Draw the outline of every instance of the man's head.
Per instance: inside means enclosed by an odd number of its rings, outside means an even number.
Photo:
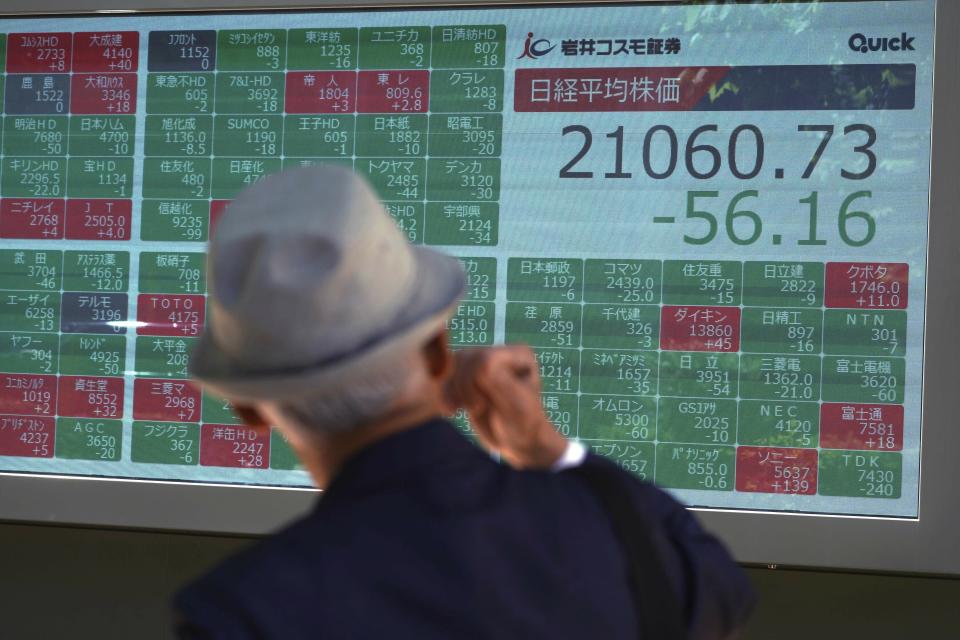
[[[448,357],[443,329],[465,286],[463,271],[455,259],[408,243],[365,181],[350,171],[330,166],[296,168],[271,176],[242,192],[229,208],[211,241],[208,258],[209,325],[191,359],[192,374],[210,390],[232,401],[253,422],[251,411],[286,428],[293,439],[344,433],[409,409],[413,413],[439,385]]]

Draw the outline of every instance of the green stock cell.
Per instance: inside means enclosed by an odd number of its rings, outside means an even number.
[[[0,291],[0,327],[8,331],[45,332],[58,332],[60,324],[60,293],[45,291]]]
[[[580,420],[579,438],[587,440],[631,441],[653,441],[656,435],[657,399],[650,397],[603,395],[589,395],[585,394],[580,397]]]
[[[75,198],[130,198],[134,181],[134,160],[130,157],[109,158],[105,157],[93,158],[71,157],[68,162],[67,196]]]
[[[505,342],[526,344],[537,347],[570,347],[575,348],[580,346],[581,326],[581,304],[540,303],[517,303],[509,302],[506,307]]]
[[[744,308],[742,312],[741,329],[741,350],[745,352],[787,354],[820,354],[823,331],[823,315],[821,309],[771,308]]]
[[[389,201],[421,201],[425,198],[424,189],[426,178],[426,161],[421,158],[386,159],[380,158],[356,158],[355,169],[366,177],[382,200]]]
[[[189,199],[210,197],[212,162],[207,158],[152,158],[148,157],[143,159],[143,197],[165,199]]]
[[[216,113],[221,114],[247,114],[252,115],[279,114],[283,113],[285,75],[281,72],[221,72],[216,75]]]
[[[425,243],[432,245],[467,246],[497,246],[499,231],[499,203],[470,202],[466,203],[442,202],[428,202],[426,209],[426,222]]]
[[[495,306],[493,302],[464,301],[458,307],[454,316],[447,321],[447,333],[449,342],[453,346],[468,346],[489,345],[493,343],[495,322]]]
[[[358,28],[328,29],[317,29],[293,29],[289,31],[287,65],[289,70],[344,70],[356,68],[357,60]]]
[[[136,375],[153,378],[189,378],[188,368],[190,355],[196,344],[197,338],[179,338],[144,336],[138,336],[136,340],[136,356],[135,363]]]
[[[907,311],[903,310],[849,310],[827,309],[824,318],[824,353],[862,356],[906,356],[907,320]]]
[[[322,165],[329,165],[340,166],[352,170],[354,166],[352,157],[340,158],[316,157],[292,158],[288,157],[283,159],[281,168],[286,169],[296,167],[300,167]]]
[[[656,305],[586,304],[583,309],[582,346],[587,347],[610,349],[656,349],[659,343],[660,307]]]
[[[286,31],[282,29],[244,29],[240,30],[218,30],[216,65],[219,71],[255,70],[282,70],[286,62],[287,52]]]
[[[659,443],[656,450],[657,467],[654,481],[661,487],[679,489],[730,491],[734,490],[735,456],[735,446],[720,446],[685,444]]]
[[[439,201],[474,202],[496,201],[500,198],[500,158],[432,158],[427,161],[428,184],[427,199]]]
[[[146,110],[147,114],[208,114],[214,112],[215,77],[213,73],[149,73],[147,80],[147,89]]]
[[[356,115],[288,115],[284,117],[283,150],[284,155],[290,157],[317,157],[346,158],[351,160],[354,153],[355,125]]]
[[[139,271],[139,293],[150,293],[202,294],[206,291],[205,253],[169,252],[144,252],[140,254]]]
[[[132,425],[131,452],[131,461],[138,463],[197,465],[199,457],[200,435],[200,428],[198,424],[171,422],[134,421]]]
[[[662,266],[660,261],[650,260],[619,260],[587,259],[585,265],[584,298],[586,302],[635,304],[654,304],[659,302],[662,276]]]
[[[235,414],[229,402],[210,393],[204,392],[202,396],[202,422],[206,423],[236,425],[243,424],[241,419]]]
[[[132,155],[134,151],[136,124],[135,115],[118,115],[114,116],[92,115],[79,116],[75,115],[70,118],[70,130],[69,153],[73,156],[89,156],[112,157]]]
[[[57,418],[55,454],[57,458],[92,460],[99,461],[117,461],[121,460],[122,440],[122,422],[118,420],[108,420],[77,418]]]
[[[507,300],[539,302],[578,302],[582,299],[583,279],[583,259],[552,258],[508,258]]]
[[[657,429],[657,439],[662,442],[689,443],[716,445],[734,444],[737,439],[738,410],[736,400],[713,400],[701,399],[661,398],[659,404],[659,411]]]
[[[359,67],[365,69],[405,69],[428,68],[430,61],[431,36],[429,27],[366,27],[359,30]]]
[[[541,402],[546,416],[559,433],[567,437],[573,437],[577,436],[578,412],[578,398],[576,394],[554,393],[546,393],[541,395]]]
[[[428,118],[426,114],[413,114],[409,115],[358,115],[356,122],[356,155],[369,157],[415,157],[424,155],[426,151]]]
[[[660,357],[660,394],[664,396],[709,398],[736,398],[738,389],[738,355],[727,353],[684,352],[664,351]]]
[[[63,257],[61,251],[43,250],[9,249],[0,249],[0,288],[10,290],[58,290],[61,285]]]
[[[486,68],[503,67],[505,58],[506,25],[449,25],[433,27],[432,38],[432,51],[431,66],[435,69],[464,68]]]
[[[3,122],[3,135],[2,146],[3,154],[7,156],[63,156],[68,153],[69,135],[68,116],[7,116]]]
[[[904,402],[905,372],[905,362],[904,358],[825,356],[823,360],[823,400],[829,402],[898,403]]]
[[[101,251],[69,250],[64,253],[63,280],[63,290],[68,291],[101,292],[124,292],[128,290],[130,267],[130,257],[127,251]]]
[[[213,153],[218,156],[263,157],[280,157],[283,143],[283,116],[256,116],[216,115],[214,119],[214,136]]]
[[[455,114],[441,115],[434,113],[430,117],[428,139],[430,156],[439,158],[454,157],[495,157],[501,155],[502,143],[503,116],[499,114]]]
[[[564,393],[577,392],[579,387],[580,352],[575,349],[556,349],[540,348],[535,350],[535,355],[538,365],[542,385],[543,393]]]
[[[740,305],[742,284],[742,267],[740,262],[729,261],[668,260],[663,264],[663,277],[662,292],[664,304],[691,305]]]
[[[790,307],[821,307],[823,299],[824,277],[824,267],[823,263],[807,262],[761,262],[749,261],[744,264],[743,304],[749,306]]]
[[[859,451],[829,450],[820,450],[819,461],[818,494],[822,495],[896,499],[901,496],[902,482],[902,454],[893,452],[876,453]]]
[[[497,69],[441,70],[433,69],[430,78],[430,109],[432,113],[492,113],[501,112],[503,108],[504,80],[504,71]]]
[[[146,156],[161,156],[184,157],[205,156],[211,154],[213,129],[213,117],[208,115],[187,115],[146,115],[144,151]]]
[[[206,241],[208,235],[209,219],[209,200],[142,200],[140,240],[169,242],[190,241]]]
[[[585,393],[604,394],[635,395],[647,396],[656,394],[658,385],[658,352],[598,350],[584,349],[581,355],[580,390]]]
[[[744,400],[740,402],[740,414],[737,443],[744,445],[793,448],[798,447],[817,447],[819,440],[819,404],[815,402],[790,402]]]
[[[8,373],[54,374],[58,373],[59,350],[57,336],[49,333],[13,332],[0,332],[0,371]]]
[[[2,178],[0,178],[0,192],[6,198],[21,198],[44,197],[56,198],[65,196],[67,171],[67,160],[62,158],[28,157],[4,157],[2,163]]]
[[[420,202],[385,202],[384,205],[387,211],[394,220],[400,230],[408,239],[412,244],[421,244],[424,225],[424,205]]]
[[[496,283],[497,263],[496,258],[466,257],[458,257],[466,275],[467,284],[464,298],[468,300],[493,300],[496,296]]]
[[[127,345],[125,336],[69,334],[60,335],[60,373],[64,375],[105,376],[121,376],[125,374],[125,364]]]
[[[630,472],[642,480],[651,481],[655,477],[656,455],[654,444],[642,442],[633,443],[613,442],[591,442],[590,447],[592,451],[613,461],[625,470]]]
[[[5,66],[6,58],[7,38],[6,34],[0,34],[0,69],[6,69],[6,64]],[[4,83],[0,83],[1,86]],[[2,96],[1,92],[0,96]]]
[[[212,169],[212,198],[217,199],[232,199],[243,189],[257,182],[266,176],[279,171],[281,167],[281,162],[279,158],[249,157],[251,158],[214,158]]]
[[[275,428],[271,430],[270,449],[270,468],[282,470],[295,470],[303,468],[300,462],[288,441],[279,429]]]
[[[740,395],[744,398],[766,400],[818,400],[820,396],[821,360],[819,356],[742,354],[740,365]]]

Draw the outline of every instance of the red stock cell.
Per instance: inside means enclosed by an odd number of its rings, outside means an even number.
[[[129,240],[132,221],[132,202],[128,200],[98,199],[69,199],[66,205],[66,220],[65,231],[66,239],[75,240]]]
[[[7,42],[7,71],[11,73],[65,73],[71,71],[72,39],[70,33],[14,33],[9,35]]]
[[[73,74],[71,81],[71,112],[77,114],[119,115],[134,113],[136,109],[136,93],[137,75],[132,73],[100,73],[98,74]]]
[[[64,230],[64,199],[27,199],[7,198],[0,200],[0,238],[17,239],[33,239],[42,240],[63,238]]]
[[[806,495],[815,495],[817,491],[818,452],[814,449],[755,447],[742,446],[737,449],[736,491]]]
[[[138,378],[134,382],[134,396],[133,411],[135,420],[152,420],[182,422],[200,422],[201,394],[199,390],[188,382],[181,380]]]
[[[429,70],[410,70],[408,71],[359,71],[357,109],[360,113],[427,113],[429,98]]]
[[[824,403],[820,409],[820,447],[831,449],[899,451],[903,449],[903,436],[904,410],[902,405],[843,403]]]
[[[285,112],[295,114],[334,114],[351,113],[356,109],[357,73],[353,71],[309,71],[305,72],[288,72],[286,80]]]
[[[231,202],[231,200],[212,200],[210,204],[209,223],[209,237],[212,237],[215,228],[227,207]]]
[[[10,456],[40,458],[51,458],[54,453],[55,431],[55,419],[51,417],[23,416],[12,415],[0,415],[0,456]]]
[[[741,310],[737,307],[683,306],[664,306],[661,310],[660,341],[662,350],[692,351],[735,352],[739,350],[740,342],[740,326]]]
[[[138,70],[139,33],[135,31],[115,32],[79,32],[74,34],[73,43],[73,72],[134,72]]]
[[[6,414],[54,416],[57,402],[57,375],[5,374],[0,374],[0,413]]]
[[[269,467],[270,436],[247,427],[231,425],[211,424],[201,425],[200,464],[206,466],[215,466],[263,469]]]
[[[58,405],[58,415],[70,417],[118,419],[122,417],[124,402],[124,379],[114,377],[77,376],[61,376],[59,380]]]
[[[137,308],[137,335],[190,337],[199,335],[204,324],[205,316],[205,299],[203,295],[149,294],[139,294]]]
[[[874,263],[832,262],[826,264],[824,303],[827,308],[884,309],[907,309],[909,266],[904,263]]]

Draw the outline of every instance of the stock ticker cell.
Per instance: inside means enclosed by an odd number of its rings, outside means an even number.
[[[0,413],[7,414],[46,416],[55,416],[57,397],[57,375],[26,375],[0,374],[0,380],[3,384],[0,388]]]
[[[73,50],[72,67],[74,72],[132,72],[138,70],[139,42],[139,33],[135,31],[113,31],[111,32],[76,32],[73,37]]]
[[[211,200],[209,207],[209,232],[212,234],[215,229],[217,224],[225,213],[227,208],[231,201],[232,200]]]
[[[797,449],[741,446],[737,448],[736,491],[805,495],[815,495],[817,491],[818,453],[815,449]]]
[[[65,205],[63,199],[36,199],[4,198],[0,201],[0,238],[11,239],[20,239],[53,240],[63,238],[64,233]]]
[[[201,411],[201,392],[186,380],[138,378],[134,382],[134,391],[133,416],[135,420],[155,420],[175,422],[199,422]]]
[[[58,405],[58,415],[67,417],[104,418],[118,419],[122,416],[124,401],[124,378],[113,377],[62,376],[59,378]]]
[[[8,36],[7,47],[7,60],[6,69],[8,73],[67,73],[71,70],[72,46],[73,42],[70,33],[13,33]]]
[[[199,439],[199,424],[153,421],[135,421],[132,426],[131,457],[132,462],[162,464],[198,465]]]
[[[410,70],[406,71],[359,71],[357,110],[361,113],[424,113],[428,112],[429,92],[429,70]]]
[[[308,71],[306,72],[289,72],[286,79],[285,112],[292,114],[326,114],[351,113],[356,109],[357,86],[357,73],[353,71]]]
[[[139,294],[137,309],[137,335],[147,335],[181,337],[198,337],[204,324],[205,312],[205,299],[203,295],[185,295]]]
[[[665,350],[687,351],[737,352],[740,347],[740,322],[741,310],[737,307],[664,306],[661,310],[660,325],[660,347]]]
[[[136,113],[136,97],[137,75],[133,73],[93,73],[83,74],[77,73],[72,76],[71,87],[71,112],[77,114],[106,114],[115,115]]]
[[[270,436],[244,426],[211,424],[203,424],[201,427],[200,464],[204,466],[213,466],[264,469],[269,467],[270,457]]]
[[[41,458],[51,458],[54,454],[55,428],[55,420],[51,417],[46,417],[11,415],[0,415],[0,456],[11,456]]]
[[[132,201],[127,199],[69,199],[66,205],[66,217],[65,234],[67,239],[76,240],[126,240],[130,238],[132,223]]]
[[[117,461],[121,460],[123,433],[122,420],[78,418],[57,418],[56,457],[61,458],[100,461]]]
[[[92,293],[64,292],[62,298],[61,332],[66,333],[76,333],[113,335],[126,333],[128,297],[126,293]]]
[[[840,403],[826,403],[820,406],[820,446],[825,449],[899,451],[903,449],[904,409],[901,405]]]
[[[869,263],[838,262],[826,264],[826,271],[824,305],[829,308],[877,309],[906,309],[908,302],[909,265],[905,263]]]

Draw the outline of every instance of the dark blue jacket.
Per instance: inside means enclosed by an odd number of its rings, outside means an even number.
[[[606,515],[581,478],[572,473],[522,472],[497,463],[443,420],[435,420],[377,442],[348,461],[310,515],[229,560],[178,594],[179,631],[182,638],[373,639],[381,640],[484,639],[562,639],[637,640],[638,630],[623,554]],[[754,596],[743,573],[716,539],[704,531],[691,515],[665,493],[630,476],[602,458],[590,454],[584,464],[606,465],[630,484],[636,505],[655,526],[654,536],[693,639],[724,637],[744,621]]]

